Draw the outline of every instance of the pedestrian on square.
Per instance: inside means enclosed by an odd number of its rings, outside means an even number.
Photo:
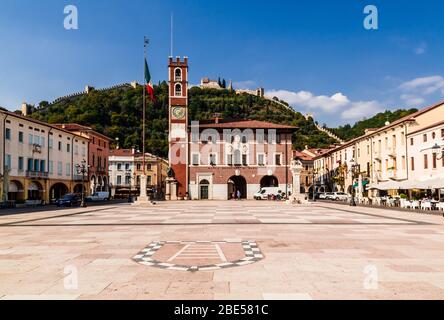
[[[241,200],[241,194],[240,190],[237,190],[237,199],[240,200]]]

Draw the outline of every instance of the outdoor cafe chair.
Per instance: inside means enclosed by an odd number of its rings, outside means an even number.
[[[419,206],[419,201],[415,200],[416,201],[412,201],[411,204],[411,208],[414,209],[419,209],[420,205]]]
[[[429,201],[422,201],[421,206],[421,210],[432,210],[432,203]]]

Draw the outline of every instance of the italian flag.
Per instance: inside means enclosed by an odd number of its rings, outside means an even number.
[[[151,81],[151,77],[147,61],[145,58],[145,73],[146,89],[149,95],[151,101],[153,101],[155,100],[154,95],[154,91],[153,86]]]

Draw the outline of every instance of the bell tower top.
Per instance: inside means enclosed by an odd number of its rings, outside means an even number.
[[[179,105],[186,106],[188,97],[188,57],[184,56],[182,60],[181,57],[172,58],[174,57],[169,57],[169,94],[171,105]]]

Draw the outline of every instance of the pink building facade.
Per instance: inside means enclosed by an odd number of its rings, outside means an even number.
[[[190,199],[203,199],[226,200],[235,197],[239,191],[243,199],[253,199],[253,195],[263,187],[278,187],[282,193],[290,194],[292,187],[292,176],[290,170],[290,166],[292,158],[292,135],[296,129],[295,127],[253,120],[234,121],[215,119],[216,120],[192,124],[189,131],[189,157],[188,161],[189,195]]]

